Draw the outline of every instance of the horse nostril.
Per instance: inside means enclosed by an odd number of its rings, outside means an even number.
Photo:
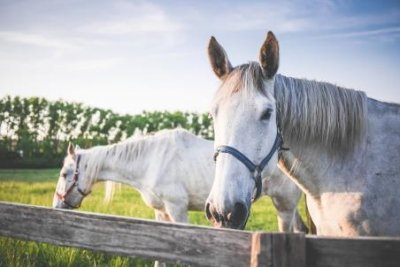
[[[245,225],[248,217],[248,210],[245,204],[241,203],[242,202],[238,202],[236,203],[235,203],[233,211],[227,215],[227,218],[234,228],[244,228]]]
[[[212,215],[210,211],[210,203],[208,202],[207,201],[205,209],[206,217],[209,221],[212,219]]]
[[[224,220],[223,219],[222,215],[219,214],[213,206],[212,207],[210,202],[209,201],[206,205],[205,210],[207,219],[210,221],[213,221],[217,223],[219,223]]]

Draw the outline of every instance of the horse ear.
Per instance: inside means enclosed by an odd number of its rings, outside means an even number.
[[[67,151],[68,155],[72,155],[71,156],[75,155],[75,148],[73,144],[74,143],[69,142],[68,148]]]
[[[260,50],[259,61],[260,59],[260,64],[263,70],[264,75],[269,79],[273,77],[277,72],[279,65],[279,45],[277,40],[274,34],[270,31],[269,31],[267,35],[267,37],[262,46]]]
[[[223,47],[218,43],[214,36],[213,35],[210,39],[208,47],[208,54],[210,63],[214,72],[218,78],[222,79],[226,75],[232,70],[232,66]]]

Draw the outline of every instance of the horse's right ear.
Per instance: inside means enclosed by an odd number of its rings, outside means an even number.
[[[264,75],[269,79],[273,77],[277,72],[279,65],[279,45],[277,40],[274,34],[270,31],[269,31],[267,35],[267,37],[260,50],[259,61],[260,59],[260,64],[263,70]]]
[[[210,39],[208,47],[208,54],[210,62],[211,65],[214,72],[218,78],[222,79],[232,70],[232,66],[223,47],[218,43],[214,36],[213,35]]]
[[[67,150],[68,155],[72,155],[71,156],[75,155],[75,148],[73,144],[74,143],[69,142],[69,144]]]

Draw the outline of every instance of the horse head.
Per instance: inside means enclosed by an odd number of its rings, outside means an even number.
[[[67,150],[67,155],[64,160],[63,166],[60,172],[60,174],[53,199],[53,208],[72,209],[79,208],[84,197],[90,193],[92,184],[88,185],[87,186],[85,173],[85,169],[82,165],[82,160],[83,154],[77,152],[76,149],[72,143],[70,143]],[[84,188],[89,186],[90,188]]]
[[[278,159],[277,152],[281,143],[281,139],[276,120],[276,107],[274,95],[274,77],[278,69],[279,61],[279,45],[273,33],[269,32],[266,39],[261,48],[258,62],[252,62],[235,67],[231,64],[223,47],[212,37],[209,42],[208,51],[210,62],[213,70],[222,83],[214,98],[211,110],[215,130],[216,168],[214,182],[206,204],[206,215],[216,226],[243,229],[249,216],[251,203],[261,195],[262,178],[271,175],[277,164]]]

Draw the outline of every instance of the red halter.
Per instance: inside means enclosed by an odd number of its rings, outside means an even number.
[[[58,198],[60,200],[65,204],[71,208],[78,208],[81,206],[74,206],[69,203],[65,200],[66,196],[71,192],[74,187],[77,187],[77,191],[84,197],[85,197],[92,192],[90,191],[87,193],[86,193],[80,189],[78,185],[79,171],[80,155],[77,156],[76,168],[74,172],[73,181],[73,182],[64,193],[62,193],[56,192],[56,195]]]

